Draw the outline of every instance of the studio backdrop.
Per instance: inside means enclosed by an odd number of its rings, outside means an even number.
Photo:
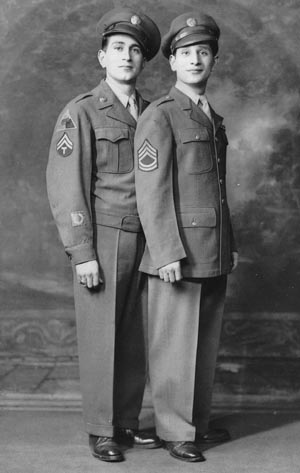
[[[46,193],[45,176],[50,140],[58,113],[71,98],[96,86],[103,75],[97,60],[97,52],[101,44],[96,32],[96,20],[114,6],[129,6],[150,14],[164,35],[172,18],[184,12],[201,9],[215,18],[221,29],[219,60],[206,93],[218,113],[223,116],[229,140],[227,176],[228,194],[240,256],[240,266],[230,279],[217,372],[214,405],[275,406],[300,407],[300,377],[297,365],[300,352],[300,142],[299,110],[300,56],[299,2],[274,0],[263,2],[259,0],[150,0],[138,1],[84,0],[2,0],[0,8],[0,172],[1,188],[0,211],[1,227],[0,250],[0,362],[18,359],[21,364],[38,364],[76,360],[77,350],[70,264],[64,253],[49,207]],[[166,93],[174,82],[167,60],[160,53],[145,69],[137,85],[144,97],[153,100]]]

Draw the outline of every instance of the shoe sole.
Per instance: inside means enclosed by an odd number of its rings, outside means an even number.
[[[122,456],[108,457],[104,457],[98,454],[92,453],[93,456],[98,459],[102,461],[111,462],[121,462],[125,460],[126,459]]]
[[[174,458],[178,460],[184,461],[187,462],[203,462],[207,460],[203,457],[197,457],[192,459],[190,458],[185,458],[178,456],[170,451],[169,450],[170,455]]]

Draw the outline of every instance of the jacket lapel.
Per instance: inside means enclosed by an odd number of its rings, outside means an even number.
[[[100,111],[106,109],[106,115],[111,118],[119,122],[122,122],[132,127],[136,128],[136,122],[127,109],[123,105],[109,87],[103,79],[98,87],[94,88],[92,92],[98,99],[98,107]]]
[[[197,107],[187,95],[183,93],[174,86],[171,90],[169,95],[175,100],[183,111],[188,114],[191,119],[199,123],[203,126],[208,127],[212,127],[212,123],[205,113],[201,109],[200,107]]]

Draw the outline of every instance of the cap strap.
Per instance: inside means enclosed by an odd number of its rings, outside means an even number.
[[[198,26],[196,27],[186,27],[181,30],[180,31],[173,39],[170,46],[171,54],[174,51],[176,43],[180,40],[192,34],[199,33],[204,33],[212,37],[211,38],[210,40],[216,40],[218,39],[215,33],[211,28],[207,28],[202,26]]]

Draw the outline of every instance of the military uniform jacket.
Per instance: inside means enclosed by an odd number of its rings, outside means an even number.
[[[226,150],[228,143],[221,117],[211,110],[214,123],[184,94],[175,88],[171,88],[169,95],[152,103],[140,118],[135,136],[136,156],[136,185],[138,210],[146,238],[147,244],[140,268],[144,272],[151,274],[158,274],[158,268],[175,261],[181,260],[184,277],[213,277],[231,272],[231,252],[236,250],[231,226],[229,209],[227,204],[225,180],[226,174]]]
[[[93,240],[93,224],[109,226],[135,232],[141,231],[141,226],[137,214],[134,180],[134,161],[133,148],[136,123],[134,119],[117,98],[105,81],[102,81],[99,86],[90,92],[79,96],[70,102],[61,113],[56,124],[51,144],[47,173],[47,184],[49,201],[59,232],[67,253],[75,264],[95,259],[96,255]],[[143,111],[148,104],[138,95],[139,109]]]

